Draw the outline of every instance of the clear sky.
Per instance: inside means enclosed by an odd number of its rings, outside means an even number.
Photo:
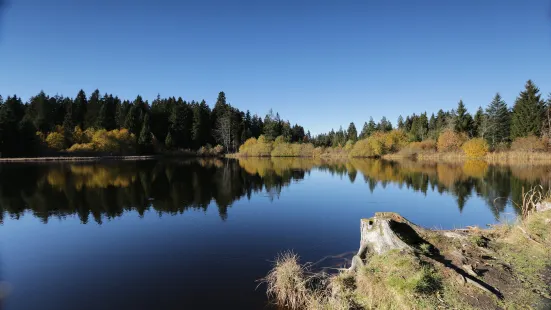
[[[455,108],[460,97],[472,113],[480,105],[485,106],[499,90],[510,107],[528,79],[533,79],[546,96],[551,90],[551,2],[547,0],[459,0],[455,1],[367,0],[348,1],[306,0],[241,1],[111,0],[10,0],[0,19],[0,93],[4,96],[15,93],[26,99],[42,90],[51,95],[56,93],[74,97],[81,87],[89,94],[95,89],[132,100],[138,93],[150,101],[159,93],[163,96],[181,96],[185,99],[205,100],[212,106],[219,91],[225,91],[229,102],[239,108],[263,115],[271,108],[293,123],[297,122],[316,134],[354,122],[358,128],[372,115],[376,121],[385,114],[394,124],[398,115]]]

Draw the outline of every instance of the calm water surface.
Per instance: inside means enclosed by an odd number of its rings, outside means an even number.
[[[551,166],[498,167],[475,161],[458,164],[445,164],[406,162],[396,163],[373,160],[355,160],[337,164],[301,159],[249,159],[245,160],[211,160],[33,164],[0,164],[0,280],[10,284],[12,293],[0,303],[1,310],[30,309],[269,309],[262,286],[257,289],[257,280],[266,274],[274,257],[282,250],[293,249],[306,261],[316,262],[325,257],[357,250],[359,243],[359,222],[362,217],[371,217],[375,211],[394,211],[421,225],[432,228],[451,228],[472,225],[482,226],[515,216],[517,212],[511,205],[510,199],[518,200],[522,187],[550,182]],[[326,259],[318,265],[341,265],[345,262]]]

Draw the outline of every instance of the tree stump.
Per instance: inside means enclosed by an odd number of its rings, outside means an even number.
[[[393,212],[377,212],[374,217],[367,219],[361,219],[361,235],[360,248],[358,252],[352,259],[352,264],[349,270],[354,271],[360,266],[364,265],[364,260],[370,255],[374,254],[379,255],[391,250],[400,250],[413,251],[413,246],[422,242],[423,240],[419,235],[424,229],[412,223],[398,214]]]

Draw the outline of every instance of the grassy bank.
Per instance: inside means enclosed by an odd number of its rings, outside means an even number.
[[[311,272],[310,264],[300,265],[300,259],[296,254],[287,252],[277,258],[272,269],[264,280],[266,284],[268,296],[279,305],[294,309],[510,309],[549,309],[551,305],[551,218],[551,210],[534,212],[535,203],[542,198],[531,191],[526,193],[520,207],[525,211],[517,222],[497,225],[487,229],[472,228],[450,231],[422,230],[415,241],[406,234],[398,236],[412,248],[397,250],[390,250],[380,254],[368,253],[364,263],[354,271],[344,270],[332,275]]]

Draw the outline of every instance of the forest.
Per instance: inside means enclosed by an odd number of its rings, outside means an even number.
[[[491,151],[507,149],[514,145],[538,151],[547,150],[548,141],[551,136],[551,93],[545,102],[537,86],[530,79],[516,99],[511,109],[497,93],[485,108],[479,107],[474,114],[469,113],[461,99],[455,109],[446,111],[442,109],[430,115],[426,112],[398,118],[395,127],[385,116],[377,123],[371,118],[365,122],[360,132],[352,121],[346,130],[342,128],[314,136],[297,124],[293,125],[272,110],[263,118],[248,111],[242,111],[227,103],[225,93],[221,91],[212,109],[205,101],[186,101],[179,97],[163,98],[159,95],[150,103],[139,95],[132,101],[95,90],[88,97],[83,89],[73,98],[56,95],[51,97],[42,91],[25,102],[16,95],[0,97],[0,157],[27,157],[49,155],[115,154],[119,155],[165,153],[177,153],[209,156],[238,152],[251,156],[314,156],[328,152],[340,152],[358,157],[378,156],[406,149],[441,150],[453,151],[464,145],[482,149]],[[469,139],[479,139],[470,144],[466,143]]]

